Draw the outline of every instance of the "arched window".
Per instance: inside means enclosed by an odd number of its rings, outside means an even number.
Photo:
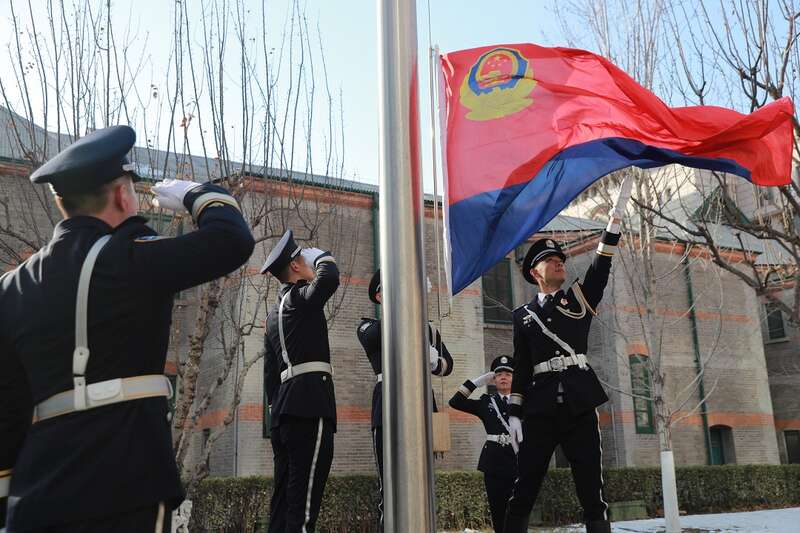
[[[773,302],[767,302],[765,305],[765,312],[767,323],[768,340],[778,340],[787,338],[784,323],[783,314],[779,306]]]
[[[711,465],[736,464],[733,435],[732,430],[729,426],[720,425],[716,425],[709,428],[710,443],[711,449]]]

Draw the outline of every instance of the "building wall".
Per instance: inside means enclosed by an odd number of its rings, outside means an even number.
[[[337,213],[335,224],[322,230],[311,242],[302,244],[333,250],[340,268],[342,282],[330,306],[329,335],[336,393],[338,423],[332,472],[337,473],[374,473],[374,468],[370,424],[371,400],[375,377],[356,335],[362,317],[376,317],[376,308],[368,298],[367,287],[376,265],[372,226],[374,217],[371,197],[365,196],[365,201],[354,201]],[[446,316],[440,320],[436,301],[437,281],[433,222],[428,212],[425,239],[427,273],[434,287],[428,298],[429,316],[433,325],[439,328],[454,359],[456,369],[446,378],[431,376],[431,385],[439,408],[448,414],[452,438],[451,451],[436,456],[436,468],[473,468],[484,435],[476,419],[448,409],[447,401],[463,380],[484,372],[483,350],[484,338],[480,286],[479,281],[466,289],[449,305],[442,286],[441,308]],[[211,457],[212,475],[272,474],[272,457],[268,439],[262,439],[263,361],[259,361],[246,377],[238,418],[217,443]],[[219,412],[225,410],[226,399],[232,395],[232,382],[226,382],[227,392],[212,407],[201,425],[215,429],[221,426]],[[259,323],[263,325],[267,308],[274,305],[276,281],[253,273],[253,279],[270,285],[266,306],[257,314]],[[209,358],[205,364],[202,387],[208,387],[224,363],[219,359]],[[246,339],[248,357],[256,356],[263,340],[263,328]],[[274,240],[263,243],[249,263],[254,272],[261,265]],[[199,432],[195,438],[195,450],[202,449],[203,434]],[[298,221],[289,219],[287,227],[297,227]],[[252,289],[254,299],[264,289]]]
[[[797,427],[796,374],[786,375],[778,371],[796,359],[796,331],[790,342],[766,344],[770,364],[768,377],[761,327],[763,321],[760,305],[745,286],[729,275],[719,272],[704,260],[693,258],[691,268],[695,297],[701,355],[710,358],[705,382],[707,390],[714,388],[708,400],[709,424],[722,424],[732,427],[738,463],[777,463],[782,427]],[[369,420],[374,376],[354,333],[362,317],[375,317],[376,309],[367,296],[367,283],[376,266],[373,197],[366,192],[319,193],[304,214],[323,217],[309,244],[334,250],[342,270],[342,285],[331,305],[330,339],[335,376],[339,423],[333,469],[334,473],[374,473]],[[609,466],[657,465],[659,443],[655,435],[635,433],[627,355],[655,345],[643,337],[639,308],[641,287],[632,288],[630,279],[641,267],[634,261],[618,257],[615,261],[608,289],[590,334],[589,358],[602,380],[609,384],[610,402],[599,409],[605,462]],[[513,353],[510,327],[484,323],[480,280],[475,282],[449,302],[437,280],[433,218],[429,210],[425,230],[426,268],[435,288],[429,299],[429,316],[440,329],[456,363],[452,376],[431,379],[437,403],[448,415],[452,434],[451,450],[436,458],[437,469],[474,469],[484,436],[479,420],[447,408],[447,401],[463,380],[482,374],[494,356]],[[200,457],[206,429],[210,435],[225,428],[210,457],[213,475],[271,474],[271,446],[262,436],[263,408],[263,361],[258,361],[244,379],[241,404],[230,425],[223,425],[237,378],[234,371],[222,382],[193,439],[191,457]],[[657,259],[659,282],[656,322],[663,333],[659,350],[665,357],[666,392],[670,399],[696,376],[686,285],[674,248],[661,250]],[[263,324],[268,306],[275,305],[276,282],[256,274],[275,238],[261,241],[249,263],[246,288],[242,294],[234,293],[220,306],[228,317],[237,308],[253,321],[253,331],[243,338],[243,350],[233,351],[239,365],[258,356],[263,340]],[[31,191],[23,172],[6,170],[0,188],[5,201],[31,211],[42,234],[50,235],[53,205],[46,195],[42,211],[28,199]],[[194,325],[200,289],[192,289],[179,295],[173,320],[173,342],[166,371],[172,374],[188,348],[186,340]],[[672,429],[677,464],[703,464],[707,460],[701,418],[693,413]],[[220,321],[209,336],[198,389],[201,395],[219,379],[227,355]],[[284,227],[302,227],[296,214],[281,218],[281,190],[270,190],[273,214],[261,222],[270,228],[259,233],[279,236]],[[512,293],[515,307],[530,300],[536,291],[522,279],[512,253]],[[570,279],[582,276],[594,250],[586,236],[587,247],[569,259]],[[699,399],[695,392],[681,409],[688,412]],[[259,204],[251,198],[242,203],[249,213]],[[775,398],[776,422],[772,422],[772,403]],[[440,306],[434,296],[441,290]],[[298,231],[301,240],[309,234]]]
[[[770,385],[770,390],[774,408],[776,436],[781,463],[787,462],[787,455],[784,431],[791,430],[800,430],[800,397],[798,393],[800,382],[800,329],[793,325],[783,315],[783,322],[785,334],[783,338],[770,339],[767,327],[765,310],[761,301],[762,326]],[[795,295],[793,287],[789,286],[775,294],[790,305]]]
[[[685,267],[681,263],[680,249],[661,247],[654,257],[655,296],[652,306],[655,312],[652,321],[645,320],[647,304],[643,297],[644,274],[640,262],[633,260],[631,251],[623,246],[612,270],[612,275],[592,335],[615,334],[612,349],[605,353],[603,375],[610,383],[614,426],[621,424],[620,449],[616,451],[626,466],[658,465],[658,440],[655,434],[637,433],[634,418],[631,384],[629,355],[637,353],[648,356],[654,372],[660,368],[664,378],[664,395],[668,411],[673,412],[672,441],[677,464],[705,464],[707,453],[702,420],[696,408],[701,398],[696,384],[697,368]],[[770,392],[760,328],[759,310],[747,287],[734,277],[715,268],[704,257],[689,257],[699,355],[705,367],[703,378],[707,398],[708,426],[723,425],[732,427],[737,463],[777,463],[777,450],[771,443],[774,433]]]

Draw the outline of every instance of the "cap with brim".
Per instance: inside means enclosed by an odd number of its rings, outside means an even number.
[[[128,126],[121,125],[96,130],[78,140],[57,154],[31,174],[30,181],[36,184],[50,184],[58,194],[72,194],[90,192],[124,175],[128,175],[136,182],[139,178],[127,157],[136,140],[135,130]]]
[[[378,269],[373,275],[370,281],[368,291],[370,300],[375,303],[379,303],[376,297],[377,293],[381,292],[381,282],[380,269]]]
[[[261,274],[268,272],[275,276],[279,276],[290,262],[300,254],[301,249],[294,240],[292,230],[287,230],[275,246],[273,247],[260,271]]]
[[[491,371],[495,373],[501,371],[514,372],[514,361],[512,357],[504,356],[499,356],[492,361],[491,367]]]
[[[533,243],[529,249],[522,263],[522,275],[529,283],[539,285],[530,272],[535,265],[550,256],[556,255],[566,262],[566,257],[558,243],[551,239],[547,238],[545,239],[540,239]]]

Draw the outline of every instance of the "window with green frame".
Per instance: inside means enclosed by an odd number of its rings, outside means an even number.
[[[504,258],[496,264],[482,276],[483,307],[484,313],[484,322],[510,324],[512,320],[513,299],[512,294],[510,262],[509,258]]]
[[[655,428],[652,405],[652,400],[646,399],[650,397],[651,393],[651,377],[648,365],[647,356],[639,354],[633,354],[629,356],[631,380],[631,390],[634,395],[633,399],[634,413],[636,432],[642,434],[651,434],[655,432]]]
[[[800,464],[800,430],[785,430],[784,433],[785,442],[787,453],[787,462],[790,464]]]
[[[773,302],[767,302],[765,305],[765,312],[767,319],[768,340],[777,340],[786,338],[786,334],[782,312],[779,306]]]

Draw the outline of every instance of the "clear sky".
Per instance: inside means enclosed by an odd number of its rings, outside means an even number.
[[[319,28],[325,53],[329,80],[333,91],[341,91],[345,147],[345,176],[377,184],[378,163],[377,0],[309,0],[301,4],[313,33]],[[485,45],[520,42],[536,42],[542,44],[558,44],[558,26],[546,2],[537,0],[498,2],[483,2],[446,0],[418,1],[418,25],[423,167],[427,190],[431,189],[430,139],[428,85],[428,43],[438,44],[443,52]],[[163,76],[169,57],[172,12],[176,4],[162,0],[118,1],[112,3],[116,32],[128,27],[137,37],[133,51],[139,48],[147,59],[138,83],[147,91],[147,84]],[[0,19],[0,73],[6,86],[15,84],[9,65],[14,43],[9,10],[3,9]],[[276,35],[280,34],[289,1],[268,1],[269,30]],[[199,42],[200,12],[213,4],[209,1],[194,1],[191,5],[195,40]],[[226,81],[228,98],[235,98],[238,89],[235,85],[237,61],[228,61]],[[46,33],[46,2],[34,2],[39,33]],[[27,2],[16,0],[14,5],[20,24],[28,24]],[[245,2],[256,25],[259,21],[260,1]],[[314,149],[313,158],[325,158],[321,149]],[[41,101],[34,96],[33,107],[41,106]],[[104,0],[89,2],[94,6],[105,4]],[[162,144],[164,139],[156,139],[155,144]],[[219,0],[213,5],[220,6],[224,3]],[[428,12],[430,6],[430,36]],[[4,4],[10,0],[0,0]]]
[[[309,12],[316,11],[322,28],[330,62],[342,88],[344,97],[344,111],[349,167],[357,173],[360,180],[378,183],[378,151],[377,18],[377,2],[366,0],[346,1],[348,9],[341,9],[342,3],[328,1],[309,4]],[[431,181],[428,57],[427,52],[430,41],[444,52],[495,44],[522,42],[534,42],[542,44],[558,43],[558,26],[545,1],[536,0],[500,2],[483,2],[458,0],[430,0],[417,2],[420,82],[423,172],[426,177],[426,188],[430,191]],[[430,4],[430,37],[428,29],[428,8]]]
[[[138,144],[165,149],[169,125],[178,126],[184,114],[202,115],[202,130],[208,132],[211,114],[220,108],[211,106],[211,86],[202,87],[196,103],[189,101],[185,110],[171,111],[170,93],[175,91],[176,79],[172,41],[174,12],[186,5],[190,27],[185,38],[195,52],[195,69],[203,73],[202,51],[205,37],[218,31],[202,26],[213,19],[208,13],[226,11],[228,19],[222,72],[210,72],[216,105],[224,95],[226,136],[232,161],[241,161],[246,147],[243,131],[246,119],[256,126],[267,119],[263,104],[257,98],[253,108],[244,113],[236,18],[242,19],[246,27],[246,48],[260,64],[249,78],[254,91],[264,87],[265,52],[253,35],[266,34],[269,63],[276,66],[288,14],[297,6],[304,15],[314,49],[321,41],[329,85],[334,101],[334,121],[338,122],[341,112],[344,143],[343,177],[373,183],[378,181],[378,76],[377,0],[112,0],[112,21],[117,42],[128,41],[128,60],[141,65],[135,84],[125,83],[131,107],[130,120],[139,133]],[[489,2],[466,0],[421,0],[417,2],[422,159],[426,191],[432,191],[428,58],[429,41],[445,52],[481,46],[529,42],[549,46],[569,46],[553,8],[557,0],[512,0]],[[67,18],[74,27],[76,18],[70,11],[75,6],[90,10],[102,31],[105,22],[100,14],[108,0],[38,0],[31,2],[34,17],[28,12],[29,0],[0,0],[0,77],[12,108],[20,112],[28,103],[20,97],[17,78],[16,36],[21,39],[23,64],[29,70],[26,79],[32,87],[30,105],[39,124],[44,101],[35,79],[40,61],[29,38],[34,20],[37,33],[47,49],[42,62],[50,69],[69,60],[63,46],[54,45],[48,26],[48,5],[66,4]],[[327,111],[319,50],[312,50],[316,86],[313,121],[310,129],[301,115],[295,135],[285,132],[299,147],[290,167],[324,174],[328,142]],[[576,45],[592,49],[594,36],[587,24],[593,15],[579,17],[569,11],[584,10],[591,4],[580,0],[560,0],[570,34],[580,42]],[[709,66],[709,77],[715,88],[714,104],[737,105],[724,97],[742,91]],[[667,101],[681,106],[673,80],[667,77],[654,84],[654,91]],[[200,119],[195,118],[187,130],[192,153],[200,153]],[[284,95],[291,78],[288,64],[284,58],[275,94]],[[609,28],[617,34],[642,27],[639,18],[629,18]],[[668,67],[677,65],[674,50],[662,50],[658,62]],[[623,40],[615,45],[623,70],[629,48]],[[79,127],[81,135],[87,126],[100,127],[104,124],[84,118]],[[11,21],[12,6],[23,31],[15,33]],[[257,164],[264,162],[263,149],[247,160]],[[609,0],[616,10],[627,10],[624,0]],[[682,30],[698,36],[706,29],[701,26]],[[211,157],[218,156],[212,142],[206,153]],[[47,127],[54,128],[54,114],[51,110]],[[184,57],[183,76],[188,77],[188,61]],[[87,32],[81,36],[84,43],[94,38]],[[264,25],[261,18],[262,5],[267,7]],[[296,63],[298,46],[283,55],[294,54]],[[221,48],[213,44],[214,61]],[[612,20],[629,15],[617,11]],[[643,3],[644,9],[651,11],[654,4]],[[311,148],[306,151],[305,139],[310,138]],[[288,106],[284,102],[277,121]],[[340,133],[336,123],[333,139]],[[102,65],[102,57],[92,59]],[[195,98],[187,89],[188,100]],[[92,102],[93,110],[102,107]],[[313,169],[305,163],[313,160]],[[103,34],[96,42],[103,44]],[[300,106],[309,104],[301,98]],[[51,74],[48,84],[53,90]]]

